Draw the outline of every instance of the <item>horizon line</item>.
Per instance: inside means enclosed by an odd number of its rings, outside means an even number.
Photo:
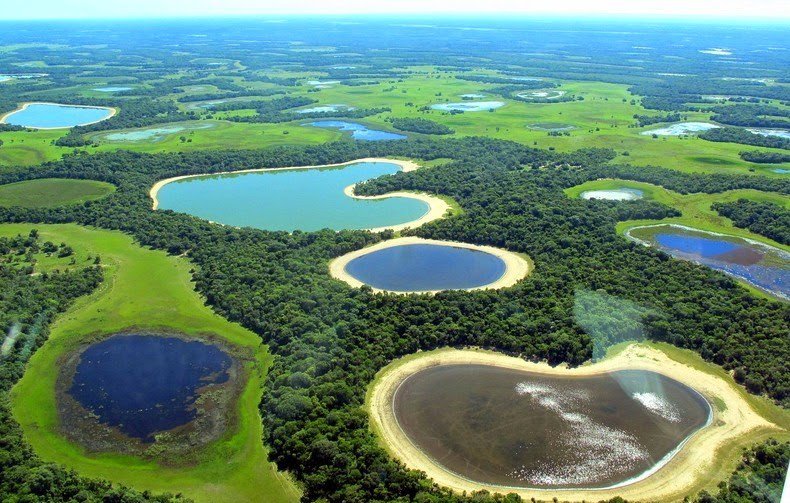
[[[142,14],[123,16],[50,17],[38,17],[0,18],[0,22],[57,22],[80,21],[134,21],[232,19],[266,18],[271,19],[298,18],[381,18],[385,17],[400,18],[427,18],[439,16],[454,18],[478,18],[482,17],[489,19],[506,18],[510,20],[515,18],[539,20],[561,19],[566,20],[611,20],[624,19],[650,21],[694,21],[709,24],[725,22],[733,22],[737,24],[751,23],[757,21],[773,24],[790,24],[790,17],[779,17],[763,15],[748,16],[699,14],[635,13],[607,13],[603,14],[586,12],[575,13],[559,12],[528,12],[518,11],[506,12],[502,11],[494,12],[453,12],[449,11],[407,12],[394,11],[369,13],[354,12],[342,13],[303,12],[283,13],[242,13],[222,14],[206,13],[167,15],[148,15]]]

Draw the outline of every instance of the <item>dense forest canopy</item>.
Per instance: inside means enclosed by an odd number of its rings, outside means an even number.
[[[525,358],[580,364],[592,356],[592,339],[574,320],[575,294],[580,290],[602,291],[648,309],[644,322],[647,337],[696,350],[705,358],[730,370],[753,393],[764,393],[786,405],[790,395],[790,375],[785,371],[790,355],[785,333],[790,311],[788,304],[756,298],[728,277],[701,266],[669,259],[665,254],[626,241],[613,230],[617,221],[677,215],[676,210],[646,200],[617,204],[566,198],[562,189],[599,177],[644,178],[677,190],[721,191],[750,185],[787,194],[788,181],[746,176],[687,175],[657,168],[645,171],[601,163],[611,158],[604,150],[557,155],[510,142],[478,138],[454,140],[417,140],[363,144],[341,142],[315,147],[283,147],[261,151],[210,151],[192,154],[150,155],[124,153],[72,156],[62,161],[0,175],[2,183],[36,177],[74,177],[110,181],[119,189],[107,198],[77,207],[46,210],[0,209],[2,221],[74,222],[130,232],[143,244],[187,255],[196,263],[196,287],[219,313],[259,333],[277,357],[270,373],[262,406],[267,441],[280,468],[293,472],[305,485],[306,499],[386,501],[436,490],[416,473],[406,471],[379,448],[360,410],[366,387],[378,369],[397,356],[448,345],[488,347]],[[438,167],[381,178],[358,187],[363,195],[399,190],[419,190],[452,197],[464,207],[464,214],[430,224],[412,232],[424,237],[499,246],[528,254],[535,262],[535,273],[514,288],[500,292],[448,292],[433,296],[390,296],[352,289],[328,277],[327,260],[382,238],[362,231],[287,233],[221,227],[168,211],[151,211],[147,191],[155,180],[175,175],[266,167],[331,163],[391,155],[426,159],[449,158],[454,160]],[[364,474],[373,472],[388,475],[371,479]]]

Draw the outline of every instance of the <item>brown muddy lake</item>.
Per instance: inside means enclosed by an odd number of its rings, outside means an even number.
[[[435,366],[415,373],[402,382],[393,397],[393,409],[397,422],[410,441],[442,467],[460,476],[480,483],[512,487],[557,488],[600,488],[623,485],[645,477],[667,462],[690,436],[708,423],[712,411],[706,400],[692,388],[657,373],[640,370],[624,370],[589,376],[562,376],[528,372],[486,365],[458,364]]]

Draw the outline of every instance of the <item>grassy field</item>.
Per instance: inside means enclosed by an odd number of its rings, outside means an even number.
[[[366,86],[347,86],[339,84],[317,91],[309,84],[289,90],[293,96],[306,96],[318,100],[319,104],[345,104],[357,107],[388,107],[393,111],[366,118],[364,122],[373,127],[391,129],[388,117],[425,117],[453,128],[458,136],[478,135],[517,141],[528,145],[565,151],[586,147],[607,147],[615,149],[619,154],[615,162],[626,162],[638,165],[656,165],[688,172],[756,173],[776,177],[787,176],[772,171],[778,168],[790,169],[790,162],[779,165],[763,165],[744,162],[737,153],[755,148],[737,144],[708,142],[692,136],[654,138],[639,133],[660,127],[655,125],[634,129],[634,114],[658,114],[640,107],[638,98],[628,92],[627,86],[595,82],[561,82],[560,91],[585,99],[580,101],[549,103],[531,103],[504,99],[489,92],[491,85],[457,79],[454,75],[421,67],[412,69],[413,75],[401,81],[392,80]],[[105,133],[94,135],[102,145],[87,148],[88,152],[122,149],[144,152],[162,152],[220,148],[257,148],[285,144],[315,144],[342,138],[338,131],[301,126],[302,120],[281,124],[246,124],[218,120],[213,128],[173,134],[162,140],[150,141],[107,142],[100,139]],[[58,158],[74,149],[54,146],[52,141],[65,134],[65,130],[53,131],[11,132],[0,133],[0,137],[5,143],[0,149],[0,165],[28,165]],[[420,108],[438,103],[463,101],[460,96],[469,93],[486,94],[485,100],[505,101],[507,105],[492,112],[470,112],[454,115],[438,111],[421,111]],[[530,128],[531,124],[546,122],[566,124],[574,127],[568,135],[549,136],[547,132]],[[709,113],[688,112],[688,121],[708,121]],[[248,115],[250,111],[217,113],[216,120],[231,115]],[[254,89],[254,84],[239,80],[240,84]],[[185,111],[193,104],[179,104]],[[193,141],[180,141],[182,134]]]
[[[279,502],[298,501],[299,490],[268,461],[261,441],[262,427],[258,411],[264,377],[271,357],[256,335],[214,314],[193,289],[188,271],[192,265],[186,260],[136,246],[129,236],[116,232],[97,230],[75,225],[49,225],[7,224],[0,226],[0,235],[27,234],[31,228],[39,229],[43,241],[64,242],[76,249],[76,264],[87,264],[98,254],[105,267],[106,280],[94,294],[80,299],[53,324],[49,340],[34,354],[22,379],[12,390],[13,414],[22,426],[27,439],[42,458],[61,463],[85,475],[104,478],[144,490],[181,492],[197,501],[214,502],[252,501]],[[87,339],[131,328],[155,330],[168,329],[192,335],[207,333],[216,334],[229,343],[245,347],[256,354],[257,364],[249,364],[250,377],[238,405],[239,420],[237,428],[199,453],[199,462],[193,465],[176,467],[132,457],[113,454],[90,454],[66,440],[58,432],[58,421],[55,403],[55,386],[59,356],[73,349]]]
[[[39,179],[0,186],[0,206],[19,206],[28,208],[43,207],[53,207],[71,204],[76,204],[101,198],[113,192],[115,188],[112,184],[90,180],[56,179]]]

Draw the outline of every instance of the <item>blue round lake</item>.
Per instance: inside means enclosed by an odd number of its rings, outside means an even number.
[[[417,220],[425,215],[430,209],[426,202],[406,197],[395,197],[377,200],[354,199],[343,192],[346,187],[373,178],[398,172],[400,168],[395,164],[383,162],[362,162],[340,167],[259,171],[234,174],[188,178],[164,185],[158,193],[159,208],[187,213],[215,222],[229,225],[281,231],[314,231],[326,228],[335,230],[350,229],[367,229],[392,226]]]
[[[114,111],[108,108],[75,106],[44,103],[32,103],[19,110],[6,115],[4,122],[9,124],[38,129],[47,129],[68,128],[81,125],[85,125],[101,121],[111,117]]]
[[[373,141],[383,141],[402,140],[407,138],[407,136],[380,130],[371,129],[361,124],[345,121],[324,120],[308,123],[302,125],[330,129],[337,129],[344,132],[349,132],[354,140]]]
[[[368,253],[353,259],[346,265],[345,271],[355,279],[376,289],[397,292],[414,292],[476,288],[491,284],[501,278],[506,270],[506,263],[500,258],[488,252],[448,245],[426,244],[409,244],[392,246]]]
[[[133,335],[116,335],[88,347],[81,355],[68,393],[78,403],[97,417],[100,423],[116,428],[127,436],[151,443],[156,433],[170,430],[188,423],[197,417],[195,405],[201,388],[226,382],[229,377],[228,372],[233,362],[230,356],[216,346],[197,341],[168,336]]]

